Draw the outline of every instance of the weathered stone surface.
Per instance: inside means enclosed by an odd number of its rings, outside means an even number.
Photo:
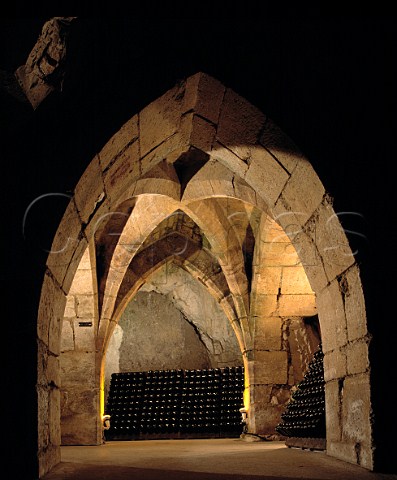
[[[289,401],[290,397],[290,390],[289,386],[273,386],[272,389],[270,403],[273,405],[284,405]]]
[[[259,147],[251,147],[249,150],[250,157],[248,170],[245,176],[245,181],[256,190],[259,195],[263,198],[269,207],[274,206],[289,177],[288,173],[282,168],[279,164],[266,150]]]
[[[64,318],[72,318],[76,316],[75,303],[75,299],[74,295],[67,295],[65,310],[64,314]]]
[[[74,350],[75,345],[74,344],[74,337],[73,326],[72,328],[73,323],[68,320],[64,319],[62,323],[61,344],[61,352],[67,351]]]
[[[347,271],[344,277],[347,283],[347,290],[344,295],[345,309],[349,342],[362,337],[367,333],[367,324],[366,317],[365,302],[359,272],[358,266],[356,265]]]
[[[283,351],[255,351],[254,356],[255,356],[254,373],[253,382],[260,384],[287,384],[288,376],[288,361],[287,352]]]
[[[49,439],[51,444],[55,446],[60,446],[61,442],[60,417],[60,392],[58,388],[52,388],[49,393]]]
[[[316,211],[312,224],[308,229],[308,234],[316,243],[319,252],[328,278],[330,282],[338,275],[344,271],[354,263],[355,259],[348,243],[346,235],[332,206],[326,198]]]
[[[38,338],[48,346],[50,340],[49,335],[51,320],[53,318],[63,318],[66,301],[66,296],[48,272],[44,275],[44,279],[41,293],[41,297],[38,315],[37,330]]]
[[[347,374],[355,374],[367,372],[369,368],[368,347],[368,339],[361,339],[347,345],[345,349],[347,358]]]
[[[316,302],[316,298],[314,294],[300,294],[296,295],[283,295],[279,296],[278,301],[278,307],[277,311],[279,315],[283,317],[290,316],[312,316],[317,314]]]
[[[48,347],[50,352],[56,355],[60,355],[61,333],[62,329],[63,317],[61,313],[64,309],[66,299],[65,295],[59,295],[57,301],[53,298],[53,304],[55,308],[62,311],[58,313],[54,312],[52,316],[48,319],[49,323],[49,336]],[[63,307],[62,309],[59,307]]]
[[[306,273],[303,266],[296,266],[292,267],[283,267],[282,275],[281,290],[281,294],[313,294],[310,284],[307,278]]]
[[[56,279],[59,285],[63,286],[65,277],[70,263],[75,253],[76,248],[79,244],[81,231],[81,221],[73,199],[69,203],[61,222],[55,235],[47,261],[47,265]],[[67,288],[63,288],[67,291]]]
[[[291,243],[279,243],[273,242],[271,243],[263,243],[261,247],[261,264],[263,267],[286,266],[292,266],[299,265],[300,261],[298,256],[294,247]]]
[[[271,120],[267,118],[265,125],[260,138],[260,142],[268,151],[272,153],[288,172],[292,173],[298,162],[303,160],[303,156],[299,149],[287,135]]]
[[[201,199],[211,197],[215,191],[217,195],[235,196],[235,191],[233,187],[233,183],[234,173],[225,166],[213,158],[211,158],[194,176],[189,182],[184,192],[183,197],[183,201],[191,201],[195,199]]]
[[[60,385],[59,356],[49,355],[47,361],[47,367],[46,371],[47,383],[53,386],[59,387]]]
[[[273,387],[270,385],[265,385],[253,384],[249,386],[250,396],[250,403],[255,403],[259,404],[260,402],[269,403],[270,403],[271,399],[271,396]]]
[[[76,308],[77,318],[89,318],[93,319],[95,314],[94,303],[94,298],[95,298],[93,294],[84,295],[76,295]],[[89,271],[88,276],[91,281],[91,292],[93,291],[92,278],[91,271]]]
[[[128,194],[132,197],[139,195],[151,193],[163,195],[179,201],[181,196],[181,187],[174,166],[166,160],[157,163],[153,168],[139,178],[137,182],[132,185],[128,190]]]
[[[77,385],[84,384],[86,388],[90,387],[94,388],[96,380],[95,377],[95,354],[91,353],[70,351],[69,352],[65,352],[60,355],[60,364],[62,384],[62,389]]]
[[[183,364],[187,369],[197,368],[206,368],[210,366],[208,354],[192,326],[187,322],[175,306],[162,295],[154,292],[142,293],[136,295],[127,307],[119,324],[123,330],[123,337],[120,349],[120,371],[134,371],[157,370],[181,368]],[[155,314],[161,310],[161,317]]]
[[[97,207],[92,216],[87,224],[83,226],[85,238],[90,242],[94,241],[95,236],[97,233],[109,219],[112,214],[111,212],[110,201],[106,196],[102,201],[97,204]],[[114,206],[114,210],[116,210],[118,206]]]
[[[324,358],[324,378],[326,382],[336,379],[344,378],[347,373],[347,361],[345,352],[338,349],[333,351],[325,353]]]
[[[81,385],[76,385],[71,387],[66,390],[62,389],[62,417],[65,418],[70,417],[76,414],[84,414],[95,415],[98,402],[98,395],[96,390],[87,390],[83,384]]]
[[[216,131],[214,125],[208,122],[202,118],[190,112],[181,118],[181,135],[186,143],[203,151],[204,152],[210,152],[214,141]]]
[[[360,445],[359,459],[360,465],[361,466],[367,469],[372,471],[374,468],[373,464],[374,448],[369,444],[365,443]]]
[[[89,295],[93,296],[93,280],[91,270],[87,270],[77,269],[70,289],[69,294],[77,296],[77,300],[80,296]]]
[[[300,212],[292,209],[283,196],[282,193],[277,200],[276,204],[269,209],[272,217],[283,229],[283,230],[290,240],[293,240],[296,235],[303,231],[303,224],[307,215],[303,212]]]
[[[139,115],[140,140],[141,156],[145,155],[176,132],[179,126],[181,110],[181,106],[184,94],[184,85],[180,85],[175,87],[158,99],[150,104],[141,111]]]
[[[74,278],[76,270],[80,264],[81,258],[84,253],[88,247],[88,242],[84,236],[82,236],[79,241],[66,272],[63,283],[62,287],[64,291],[68,293],[70,289],[71,284]]]
[[[280,225],[274,220],[269,216],[263,213],[261,217],[260,236],[261,241],[271,243],[275,242],[276,243],[290,243],[291,241],[289,237],[286,234],[282,226]]]
[[[44,474],[48,472],[56,465],[61,461],[61,451],[59,446],[49,445],[45,450],[41,450],[38,454],[39,474],[40,479]]]
[[[354,445],[350,443],[339,441],[327,441],[327,454],[329,455],[350,463],[356,463],[357,457],[355,450]]]
[[[255,293],[251,297],[251,315],[261,317],[269,317],[276,316],[277,308],[278,304],[277,303],[277,295],[271,295]]]
[[[25,65],[18,68],[15,73],[16,77],[26,96],[35,110],[53,90],[61,90],[64,74],[64,62],[67,50],[67,41],[71,22],[78,17],[53,17],[44,24],[41,34],[29,55]]]
[[[89,365],[90,370],[85,374],[86,363],[81,362],[81,368],[78,373],[69,371],[61,393],[61,416],[62,444],[74,445],[79,444],[93,445],[101,443],[102,437],[99,412],[100,405],[98,384],[99,378],[99,371],[94,364]],[[75,362],[79,355],[76,351],[72,359]],[[95,359],[95,354],[90,357]],[[80,382],[76,381],[80,376]],[[87,375],[84,381],[84,375]],[[80,362],[82,357],[80,354]]]
[[[354,445],[357,443],[366,443],[370,441],[372,434],[370,420],[371,407],[370,398],[370,384],[369,373],[346,378],[343,387],[342,410],[342,437],[344,441],[349,441]]]
[[[186,82],[185,91],[182,107],[182,113],[192,110],[197,114],[207,119],[216,124],[218,121],[220,109],[223,99],[225,88],[219,81],[201,72],[188,78]]]
[[[254,271],[253,290],[259,294],[278,294],[281,283],[281,267],[276,266],[270,267],[265,267],[259,264]]]
[[[319,316],[322,335],[322,344],[324,353],[337,348],[343,346],[347,343],[347,331],[344,307],[338,282],[334,281],[317,295],[317,307]]]
[[[305,160],[301,159],[297,164],[282,193],[283,197],[290,209],[294,214],[300,225],[304,225],[314,212],[321,202],[325,192],[324,188],[322,184],[310,163]]]
[[[295,385],[301,381],[308,368],[309,364],[312,359],[313,353],[318,350],[318,346],[320,342],[320,337],[316,330],[310,323],[306,323],[304,319],[297,317],[293,318],[284,319],[283,328],[283,342],[289,346],[290,358],[291,364],[289,370],[289,376],[288,383],[291,385]]]
[[[95,333],[94,324],[90,327],[79,327],[79,320],[75,320],[74,323],[75,350],[81,350],[87,352],[91,352],[95,351]]]
[[[116,159],[104,174],[104,182],[106,194],[111,203],[115,205],[123,200],[120,197],[126,188],[130,187],[135,181],[137,181],[141,173],[139,149],[139,144],[134,142],[125,149]]]
[[[367,469],[372,470],[373,468],[373,452],[372,448],[368,445],[357,444],[355,445],[351,443],[347,442],[334,442],[336,441],[328,442],[327,440],[327,454],[334,457],[338,458],[346,462],[357,464]]]
[[[294,246],[301,262],[312,290],[316,293],[320,292],[328,283],[328,279],[325,273],[324,267],[322,263],[321,258],[315,243],[305,232],[302,231],[295,236],[294,235],[293,242]]]
[[[248,167],[246,163],[230,149],[226,146],[218,142],[215,142],[213,148],[211,155],[214,158],[229,169],[234,173],[243,179],[248,171]]]
[[[256,143],[258,139],[260,131],[265,121],[265,117],[263,113],[240,96],[230,89],[227,88],[221,108],[217,132],[217,137],[221,143],[227,146],[233,151],[242,159],[246,162],[250,157],[250,152],[248,146]]]
[[[172,164],[181,157],[181,155],[189,151],[190,145],[187,137],[178,132],[169,137],[148,153],[141,159],[141,175],[145,175],[152,170],[152,169],[165,160],[170,164]],[[131,197],[131,190],[126,186],[127,189],[125,197],[127,199]]]
[[[38,346],[37,385],[45,389],[48,387],[54,388],[60,386],[59,363],[59,357],[53,355],[48,351],[46,346],[43,342],[39,341]]]
[[[281,405],[273,405],[265,404],[262,402],[260,403],[251,405],[248,418],[249,422],[248,428],[249,432],[254,434],[261,435],[271,434],[275,432],[275,428],[278,424],[281,418],[281,414],[285,408]]]
[[[117,156],[138,139],[139,132],[138,127],[138,115],[135,115],[125,123],[112,137],[104,146],[98,155],[102,171],[106,171],[115,160]]]
[[[277,317],[254,317],[253,320],[255,324],[254,337],[254,349],[271,350],[281,350],[282,334],[282,323],[281,318]]]
[[[326,381],[325,388],[326,416],[326,429],[327,441],[328,447],[332,443],[338,442],[342,439],[341,420],[341,401],[340,384],[338,380]]]
[[[47,377],[48,351],[48,346],[44,344],[41,340],[37,340],[37,357],[38,361],[37,370],[37,386],[47,387]]]
[[[47,447],[49,443],[49,390],[45,387],[37,387],[38,403],[38,448],[39,450],[43,449]]]
[[[61,428],[61,439],[62,445],[97,445],[102,442],[98,439],[98,428],[96,415],[83,413],[81,414],[76,414],[72,417],[63,420]]]
[[[83,223],[87,223],[92,214],[96,209],[98,205],[103,199],[105,195],[102,177],[102,171],[100,166],[98,157],[96,155],[90,163],[80,179],[75,189],[74,196],[78,212]]]

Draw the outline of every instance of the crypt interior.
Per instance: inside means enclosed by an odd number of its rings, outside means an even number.
[[[380,306],[380,275],[385,266],[379,257],[387,248],[385,209],[380,209],[380,183],[371,166],[387,161],[387,141],[376,145],[376,160],[358,106],[373,77],[367,78],[349,105],[351,79],[340,80],[339,74],[348,65],[360,80],[365,65],[357,45],[369,48],[363,37],[369,24],[378,32],[389,23],[363,20],[351,27],[359,35],[354,41],[345,39],[349,26],[338,22],[339,38],[335,46],[314,22],[304,20],[301,29],[293,22],[299,45],[276,43],[266,66],[260,65],[262,49],[272,50],[271,39],[280,23],[274,21],[263,41],[260,21],[243,41],[235,38],[230,45],[222,36],[230,26],[225,20],[216,30],[217,49],[210,53],[210,40],[197,39],[196,25],[187,37],[189,48],[180,45],[182,30],[174,20],[172,34],[163,26],[67,17],[5,23],[5,31],[30,29],[23,49],[3,59],[9,71],[2,74],[8,134],[3,143],[9,164],[14,220],[23,234],[13,247],[21,250],[11,263],[14,277],[31,287],[24,301],[19,300],[23,321],[12,327],[8,338],[25,351],[9,374],[16,410],[10,418],[17,445],[27,424],[30,432],[23,435],[26,478],[46,478],[62,466],[61,453],[88,446],[111,446],[113,442],[208,439],[218,442],[231,438],[259,450],[284,445],[289,437],[301,438],[292,445],[339,460],[340,476],[355,466],[364,476],[371,471],[393,473],[393,409],[384,408],[385,370],[391,351],[384,297]],[[371,116],[384,108],[382,92],[376,89],[364,99]],[[299,433],[290,406],[300,400],[312,423],[301,423]],[[280,68],[282,54],[286,55],[281,84],[276,74],[262,84],[258,71]],[[383,68],[383,37],[369,51]],[[153,40],[145,45],[136,32],[149,40],[154,32],[170,36],[161,47]],[[302,76],[312,61],[317,67],[309,78],[295,80],[294,70]],[[347,110],[340,112],[331,102],[340,93]],[[169,423],[164,392],[172,397]],[[321,412],[321,429],[309,430]],[[212,396],[230,402],[218,408]],[[302,441],[313,436],[321,438],[321,444]],[[199,420],[200,398],[207,415]],[[324,82],[331,66],[340,68]],[[27,154],[31,161],[19,171]],[[26,188],[16,196],[20,181]],[[125,33],[134,25],[136,36]],[[321,41],[317,46],[311,37],[315,34]],[[303,53],[310,39],[308,59]],[[310,371],[321,376],[310,380]],[[110,426],[103,423],[109,413]]]

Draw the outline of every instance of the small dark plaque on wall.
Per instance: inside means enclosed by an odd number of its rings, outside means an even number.
[[[79,327],[92,327],[92,321],[80,321],[79,323]]]

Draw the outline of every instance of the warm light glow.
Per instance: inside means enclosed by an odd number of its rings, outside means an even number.
[[[105,381],[105,374],[104,370],[105,362],[105,355],[104,355],[102,360],[100,374],[100,389],[99,393],[100,409],[100,415],[103,421],[103,419],[105,407],[105,391],[104,393],[105,387],[104,389]]]
[[[244,393],[243,392],[243,397],[244,407],[247,412],[249,411],[250,401],[250,391],[248,386],[245,386]]]
[[[246,357],[244,354],[243,358],[244,366],[244,386],[243,399],[244,407],[247,413],[248,413],[250,405],[250,392],[249,385],[248,364],[248,360],[247,362]]]

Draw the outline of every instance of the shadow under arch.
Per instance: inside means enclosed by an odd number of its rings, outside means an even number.
[[[92,238],[97,219],[137,193],[137,183],[142,191],[150,184],[156,184],[156,170],[162,171],[157,183],[160,192],[172,198],[176,205],[182,203],[188,206],[209,194],[209,186],[216,197],[216,180],[233,192],[248,197],[279,224],[297,251],[312,289],[316,294],[323,341],[327,412],[327,454],[373,469],[373,459],[369,367],[368,358],[368,335],[363,294],[359,271],[342,227],[333,209],[331,200],[310,164],[279,128],[260,111],[216,80],[199,72],[178,85],[130,119],[91,162],[78,184],[55,236],[43,284],[38,317],[38,336],[48,357],[58,357],[61,321],[68,292],[83,253]],[[39,461],[41,475],[59,461],[59,437],[56,433],[50,438],[41,436],[40,431],[49,427],[39,420]],[[38,392],[49,392],[48,364],[39,357]],[[56,419],[57,401],[47,402],[45,395],[39,396],[39,411],[46,412],[45,418]],[[200,174],[211,166],[220,171],[218,178],[208,178],[200,184]],[[189,155],[201,151],[199,169],[188,170]],[[183,161],[177,169],[172,166],[183,155]],[[348,412],[354,407],[356,415],[352,417]],[[183,175],[183,189],[179,186]]]

